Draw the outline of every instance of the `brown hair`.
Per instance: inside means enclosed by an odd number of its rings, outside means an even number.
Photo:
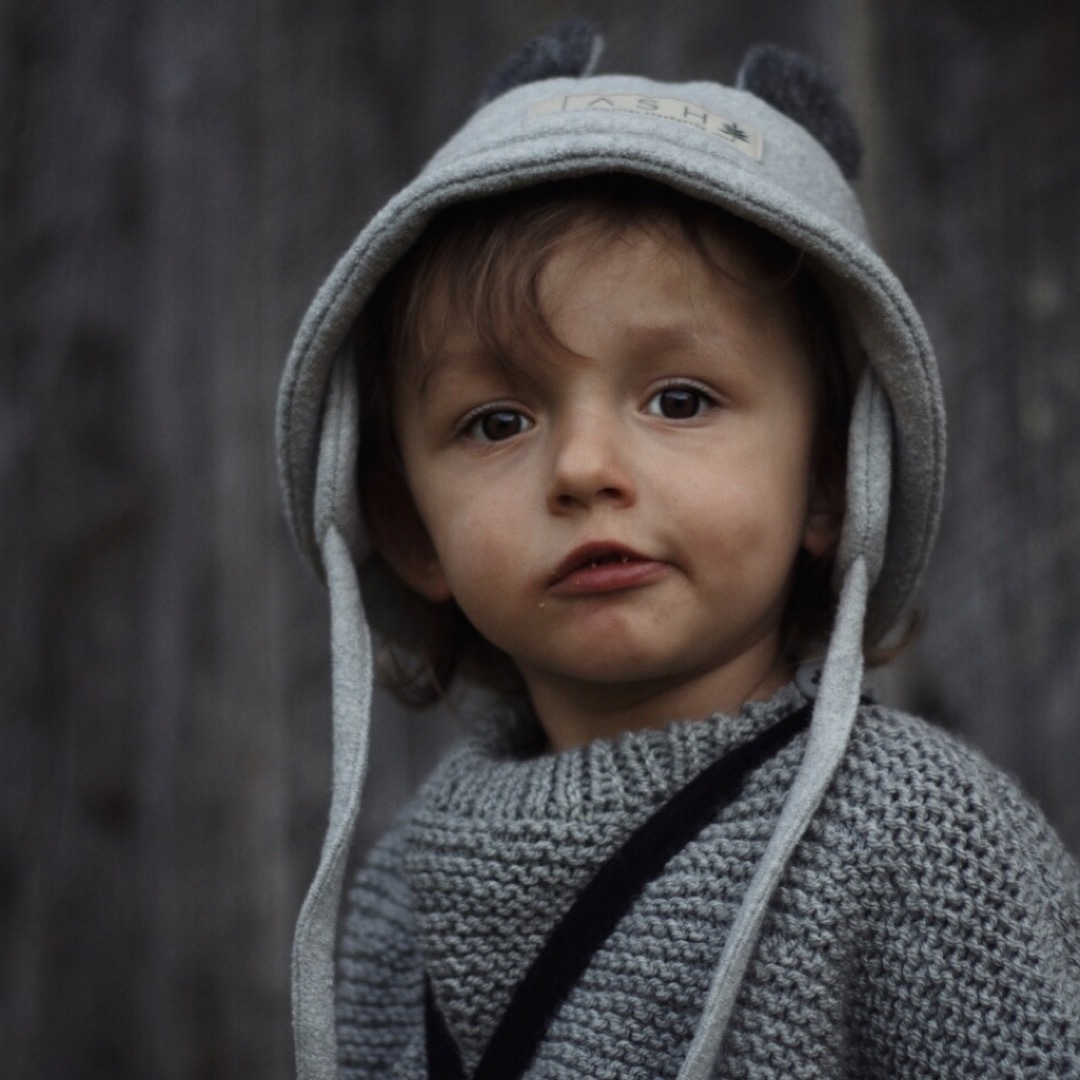
[[[391,420],[393,373],[399,364],[419,364],[420,379],[437,353],[441,336],[451,324],[467,326],[491,356],[511,365],[522,344],[550,343],[553,335],[538,300],[537,279],[555,248],[585,234],[599,245],[626,229],[643,229],[669,242],[684,241],[714,272],[733,279],[732,269],[719,264],[706,239],[719,233],[749,255],[736,280],[762,293],[791,301],[817,383],[819,416],[815,466],[818,480],[842,506],[851,387],[829,306],[800,252],[762,228],[654,182],[626,175],[604,175],[552,183],[449,207],[436,216],[419,241],[380,284],[354,328],[365,430],[360,463],[360,496],[370,534],[379,539],[380,526],[372,507],[376,488],[411,503]],[[500,689],[521,688],[510,659],[485,640],[453,603],[435,605],[414,595],[406,633],[385,647],[381,673],[404,702],[423,705],[441,697],[456,674],[463,673]],[[827,640],[835,613],[831,558],[815,559],[802,550],[797,558],[783,626],[785,652],[794,659],[805,659]]]

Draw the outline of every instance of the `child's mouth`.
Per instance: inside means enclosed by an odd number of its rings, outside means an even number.
[[[578,595],[634,588],[646,584],[662,572],[667,564],[618,545],[591,543],[578,548],[562,561],[549,581],[549,590],[560,595]]]

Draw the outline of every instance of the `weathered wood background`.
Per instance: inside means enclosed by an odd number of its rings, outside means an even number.
[[[0,439],[2,607],[0,662],[0,1075],[47,1080],[210,1080],[291,1075],[286,966],[292,922],[317,852],[326,806],[329,744],[325,600],[292,551],[279,514],[271,441],[275,382],[293,330],[313,290],[354,231],[466,114],[488,71],[523,38],[568,13],[592,13],[608,30],[607,65],[667,77],[731,75],[746,45],[767,38],[817,54],[839,75],[867,136],[871,162],[862,186],[879,238],[923,310],[941,355],[952,425],[950,504],[926,601],[929,630],[899,681],[915,706],[962,732],[1021,778],[1077,852],[1080,848],[1080,315],[1075,311],[1080,260],[1080,6],[1061,0],[869,4],[858,0],[527,3],[523,0],[112,0],[7,0],[0,12]],[[368,827],[375,828],[430,761],[446,724],[394,715],[378,731]]]

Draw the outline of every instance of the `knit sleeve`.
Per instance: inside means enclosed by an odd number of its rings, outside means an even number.
[[[413,917],[409,891],[402,870],[404,829],[400,826],[386,835],[372,851],[365,865],[357,875],[348,894],[338,953],[337,1029],[340,1076],[345,1080],[364,1080],[393,1076],[393,1064],[400,1061],[422,1025],[423,966],[415,942]]]
[[[1037,809],[1005,778],[974,753],[939,736],[922,742],[900,740],[893,781],[880,785],[868,819],[858,867],[864,910],[870,912],[852,959],[857,973],[848,1007],[854,1075],[899,1078],[1080,1078],[1080,871]]]

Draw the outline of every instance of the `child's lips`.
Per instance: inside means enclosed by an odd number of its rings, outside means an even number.
[[[578,547],[564,559],[549,579],[548,591],[556,595],[580,595],[615,591],[640,587],[656,579],[666,569],[667,564],[619,544],[594,542]]]

